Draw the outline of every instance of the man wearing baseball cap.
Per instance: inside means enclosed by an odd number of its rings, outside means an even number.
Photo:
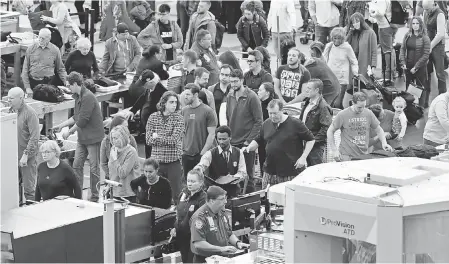
[[[140,60],[142,53],[141,48],[135,36],[130,35],[128,25],[124,23],[118,23],[114,36],[107,40],[105,44],[105,51],[101,62],[99,68],[101,73],[108,75],[116,75],[123,74],[126,72],[130,72],[135,71],[138,64]]]
[[[246,248],[250,245],[241,242],[232,231],[231,223],[226,215],[224,210],[227,202],[226,191],[217,186],[210,186],[207,191],[206,203],[197,210],[190,219],[191,239],[191,249],[194,255],[193,263],[206,263],[205,258],[214,255],[228,256],[234,253],[239,249]]]

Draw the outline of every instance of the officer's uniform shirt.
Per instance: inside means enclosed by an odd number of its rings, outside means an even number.
[[[190,239],[190,234],[189,221],[192,216],[201,206],[205,204],[206,200],[206,192],[202,190],[195,193],[192,196],[188,190],[184,190],[179,197],[179,201],[177,207],[177,218],[175,226],[178,235],[178,233],[189,235],[189,241]]]
[[[207,252],[197,249],[194,245],[195,242],[202,241],[206,241],[212,245],[224,247],[225,246],[229,246],[229,239],[232,234],[232,230],[230,221],[226,215],[224,210],[219,212],[216,214],[213,213],[208,205],[205,204],[197,210],[193,215],[190,220],[191,240],[191,249],[193,253],[200,256],[207,257],[218,254],[217,253]]]

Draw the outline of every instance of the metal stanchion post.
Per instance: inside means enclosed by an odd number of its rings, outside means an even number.
[[[85,23],[84,25],[85,29],[85,37],[88,38],[89,36],[89,9],[87,8],[85,8],[84,11]],[[93,42],[92,45],[93,47]]]
[[[94,52],[94,41],[95,23],[95,18],[94,20],[95,15],[95,11],[94,9],[90,9],[89,11],[90,17],[90,40],[92,44],[92,48],[91,46],[92,52]]]
[[[278,34],[277,39],[278,46],[277,59],[277,69],[278,69],[280,65],[281,55],[281,44],[279,28],[279,24],[280,24],[279,20],[279,16],[276,16],[277,30],[277,36]]]
[[[103,222],[103,236],[104,256],[104,263],[115,263],[115,239],[114,216],[114,202],[112,199],[108,199],[103,201],[104,205]]]

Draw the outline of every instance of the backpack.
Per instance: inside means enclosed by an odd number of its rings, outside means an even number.
[[[424,108],[421,106],[414,103],[408,103],[405,109],[404,110],[404,114],[406,115],[408,122],[414,125],[416,124],[416,122],[424,116]]]
[[[33,99],[35,100],[47,102],[56,103],[64,101],[64,95],[62,91],[60,89],[53,85],[47,84],[39,84],[34,88],[33,93]]]
[[[403,25],[405,24],[407,19],[408,19],[408,13],[404,7],[399,3],[399,1],[392,0],[391,3],[391,21],[388,21],[388,19],[386,20],[390,23],[396,24]]]

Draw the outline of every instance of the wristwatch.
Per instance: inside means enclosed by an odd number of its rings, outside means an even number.
[[[235,246],[237,249],[241,249],[242,248],[238,246],[239,242],[240,244],[241,242],[242,241],[238,240],[235,245]]]

